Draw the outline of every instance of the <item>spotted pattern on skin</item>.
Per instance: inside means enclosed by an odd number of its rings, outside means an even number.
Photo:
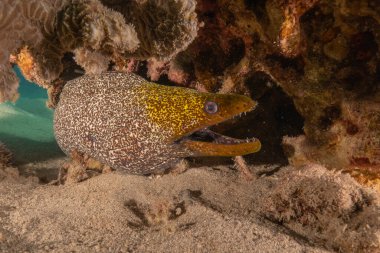
[[[150,83],[137,75],[113,72],[109,72],[98,75],[86,75],[68,82],[65,86],[60,96],[60,100],[55,111],[54,122],[54,129],[57,143],[68,156],[73,150],[86,154],[95,159],[116,169],[123,169],[135,174],[145,174],[166,168],[182,158],[194,154],[189,150],[174,141],[195,130],[221,122],[235,115],[247,110],[247,107],[252,106],[252,100],[244,96],[236,95],[201,93],[194,90],[178,87],[171,87]],[[205,101],[214,101],[218,103],[219,112],[215,114],[207,114],[204,110]]]
[[[146,107],[149,120],[157,124],[162,129],[166,131],[175,139],[176,139],[194,129],[203,126],[202,122],[206,122],[206,118],[210,116],[203,109],[207,99],[212,99],[209,94],[203,94],[193,90],[176,87],[171,87],[156,85],[152,85],[148,87],[149,91],[146,101]]]
[[[251,104],[252,100],[247,97],[235,94],[223,94],[203,93],[195,90],[178,87],[173,87],[158,85],[151,82],[149,85],[142,87],[142,92],[147,94],[144,98],[149,120],[157,125],[168,134],[175,140],[189,133],[226,120],[242,112],[247,107],[245,104]],[[213,114],[205,112],[205,104],[208,102],[215,102],[218,107],[217,113]]]

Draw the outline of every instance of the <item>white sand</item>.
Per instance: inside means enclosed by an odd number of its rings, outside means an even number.
[[[237,171],[222,166],[215,168],[205,167],[191,169],[180,175],[169,174],[158,178],[151,178],[129,175],[117,172],[97,176],[80,183],[60,186],[38,184],[36,178],[25,178],[17,175],[17,170],[0,171],[0,252],[331,252],[319,246],[325,244],[326,238],[319,239],[314,235],[308,237],[303,232],[314,233],[313,227],[303,230],[291,225],[297,222],[298,216],[284,220],[284,226],[280,224],[276,204],[270,201],[275,199],[279,184],[286,180],[291,184],[296,183],[288,179],[294,169],[285,167],[277,173],[268,176],[262,175],[259,179],[248,182],[239,176]],[[372,196],[370,192],[346,178],[340,181],[343,191],[351,190]],[[375,221],[371,221],[378,230],[371,230],[366,234],[362,232],[358,233],[365,236],[375,236],[368,239],[368,243],[379,243],[379,222],[374,215]],[[350,248],[340,242],[329,242],[330,248]],[[44,165],[36,164],[21,168],[26,173]],[[58,166],[59,160],[45,164],[45,171]],[[372,199],[367,209],[372,211],[379,207]],[[254,172],[274,169],[271,167],[253,167]],[[337,207],[337,213],[342,208],[347,211],[356,203],[350,203],[346,207]],[[322,176],[335,178],[319,168]],[[375,252],[376,248],[368,248],[369,252]],[[348,183],[354,187],[346,187]],[[285,192],[292,190],[290,186]],[[299,177],[297,182],[304,180]]]

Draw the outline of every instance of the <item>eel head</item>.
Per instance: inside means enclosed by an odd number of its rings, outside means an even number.
[[[166,87],[161,86],[156,89],[152,86],[148,86],[155,91],[149,92],[150,96],[147,101],[147,107],[150,120],[156,124],[164,132],[168,132],[168,144],[178,145],[177,150],[186,150],[188,156],[237,156],[244,155],[256,152],[260,150],[261,144],[259,140],[255,138],[245,139],[237,139],[225,136],[211,131],[209,127],[243,114],[252,110],[256,107],[257,103],[250,98],[246,96],[234,94],[222,94],[204,93],[189,89],[178,87]]]

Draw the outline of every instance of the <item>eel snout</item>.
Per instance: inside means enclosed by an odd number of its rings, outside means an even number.
[[[214,124],[208,126],[189,133],[176,141],[176,143],[181,145],[191,151],[194,156],[239,156],[257,152],[261,149],[261,144],[259,140],[255,138],[241,139],[232,138],[215,132],[208,128]],[[236,101],[224,107],[225,112],[223,112],[223,120],[214,123],[218,123],[223,122],[231,118],[245,114],[245,113],[253,110],[257,105],[257,103],[249,98],[244,96],[235,96]]]
[[[255,109],[258,103],[248,97],[240,95],[221,95],[218,100],[214,100],[220,105],[221,109],[218,116],[220,118],[214,122],[210,121],[208,125],[202,128],[190,132],[177,140],[176,142],[184,147],[191,152],[193,156],[239,156],[254,153],[259,151],[261,147],[261,144],[259,140],[255,138],[243,139],[238,139],[226,136],[212,131],[208,128],[214,125],[244,114]]]

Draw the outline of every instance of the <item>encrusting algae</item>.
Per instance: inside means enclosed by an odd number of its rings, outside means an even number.
[[[54,128],[57,141],[61,148],[69,155],[75,152],[87,155],[115,169],[123,169],[130,173],[139,174],[146,174],[167,169],[185,157],[192,156],[237,156],[257,152],[262,144],[256,139],[241,140],[223,136],[206,128],[254,109],[257,103],[245,96],[234,94],[224,94],[202,93],[195,90],[185,88],[164,86],[149,82],[137,75],[113,72],[107,72],[99,75],[86,75],[68,82],[61,93],[59,102],[55,111]]]

